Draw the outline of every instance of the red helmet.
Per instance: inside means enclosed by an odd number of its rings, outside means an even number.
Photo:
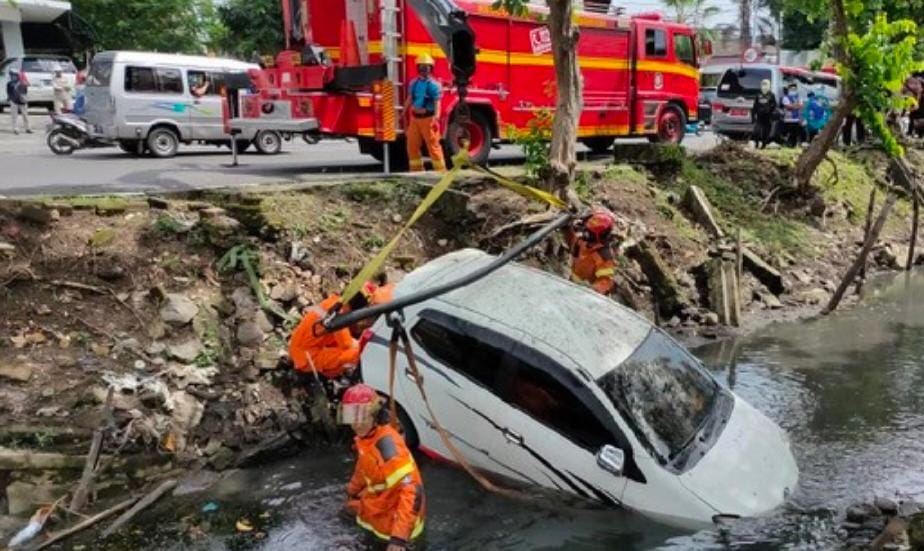
[[[614,215],[605,209],[595,209],[586,220],[584,226],[589,240],[596,242],[602,242],[608,239],[611,235],[613,231],[615,223]]]
[[[371,387],[365,384],[360,383],[350,387],[343,394],[340,405],[338,409],[338,419],[339,423],[348,425],[361,422],[368,419],[378,413],[381,403],[380,398],[376,391]]]

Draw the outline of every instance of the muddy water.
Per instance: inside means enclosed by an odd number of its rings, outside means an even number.
[[[837,509],[874,494],[924,496],[924,274],[908,279],[904,275],[881,282],[860,307],[822,319],[772,326],[746,339],[707,346],[697,351],[716,376],[737,393],[783,426],[791,435],[801,473],[800,488],[788,506],[766,519],[741,521],[727,531],[681,532],[624,511],[550,510],[527,507],[483,493],[461,472],[425,461],[422,465],[429,501],[426,549],[573,549],[827,549],[837,546]],[[334,517],[343,500],[342,485],[352,468],[347,454],[306,454],[300,458],[233,475],[205,494],[194,494],[163,504],[120,546],[155,549],[366,549],[351,523]],[[234,522],[245,517],[256,527],[253,533],[235,534]],[[201,507],[212,500],[220,509],[204,514]]]

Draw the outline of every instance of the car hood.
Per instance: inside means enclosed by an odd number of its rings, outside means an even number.
[[[721,514],[744,516],[755,516],[763,514],[782,504],[796,487],[798,480],[798,467],[790,449],[789,438],[781,428],[761,413],[736,396],[731,417],[716,443],[692,469],[680,477],[681,484]]]

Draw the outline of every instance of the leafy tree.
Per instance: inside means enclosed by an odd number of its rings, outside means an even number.
[[[563,198],[568,197],[575,205],[577,199],[570,186],[576,164],[576,150],[578,121],[583,105],[583,81],[578,63],[577,50],[579,31],[572,16],[574,9],[574,0],[546,0],[549,10],[547,22],[550,32],[552,51],[556,77],[556,105],[552,125],[548,172],[546,176],[546,184],[548,188],[556,190]],[[511,14],[520,16],[528,14],[528,0],[496,0],[494,4],[495,9],[502,8]]]
[[[921,64],[914,59],[918,43],[918,27],[913,20],[903,19],[890,21],[885,14],[885,2],[876,6],[857,0],[786,0],[785,9],[803,14],[812,19],[827,17],[831,19],[830,45],[843,81],[843,88],[838,107],[828,124],[799,159],[794,174],[797,186],[805,192],[809,189],[812,176],[834,142],[846,116],[855,111],[881,140],[888,154],[894,158],[904,153],[884,121],[884,112],[890,108],[900,107],[902,102],[899,93],[905,78],[912,72],[921,68]]]
[[[664,0],[664,4],[674,12],[674,17],[678,22],[692,26],[696,28],[698,37],[703,40],[715,40],[718,36],[716,32],[711,29],[707,26],[707,21],[721,12],[720,8],[712,4],[707,4],[707,0]]]
[[[98,49],[129,49],[184,53],[206,53],[212,41],[211,33],[217,32],[215,8],[211,0],[72,0],[73,11],[90,24],[99,37]]]
[[[285,45],[282,8],[279,0],[229,0],[218,7],[218,17],[228,33],[218,41],[223,51],[248,60],[254,52],[273,55],[283,49]]]

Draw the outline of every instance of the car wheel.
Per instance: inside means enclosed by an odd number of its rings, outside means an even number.
[[[254,143],[259,153],[266,155],[275,155],[280,153],[282,148],[282,137],[277,131],[262,130],[257,133],[254,139]]]
[[[68,136],[60,128],[52,130],[47,136],[46,142],[51,151],[57,155],[70,155],[75,151],[76,147]]]
[[[159,158],[170,158],[176,156],[179,146],[179,139],[175,131],[167,127],[159,127],[154,129],[148,134],[147,141],[147,146],[153,156]]]
[[[118,147],[124,152],[134,156],[137,156],[144,153],[144,148],[142,145],[142,150],[140,154],[138,150],[138,145],[140,142],[140,140],[118,140]]]
[[[468,121],[461,125],[454,120],[450,124],[446,137],[447,147],[450,158],[461,150],[463,140],[468,142],[469,157],[472,163],[482,165],[487,162],[493,141],[493,133],[491,125],[486,116],[480,111],[473,110]]]
[[[657,134],[653,136],[649,136],[649,141],[653,143],[667,143],[680,144],[684,138],[686,123],[686,118],[681,110],[675,106],[667,106],[662,111],[658,119],[657,126]]]

